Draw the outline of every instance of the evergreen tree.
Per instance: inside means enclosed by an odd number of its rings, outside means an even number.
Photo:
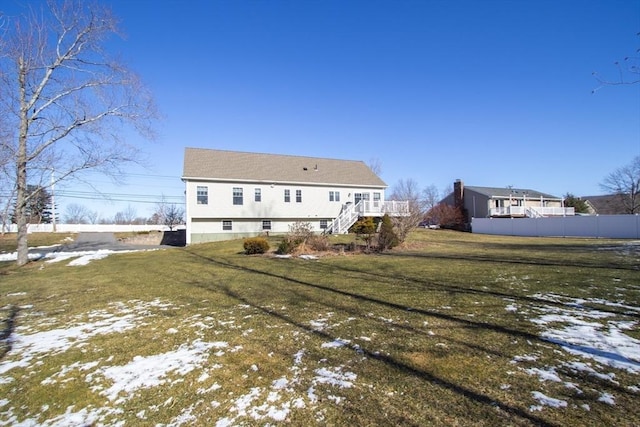
[[[378,246],[379,250],[384,250],[391,249],[399,244],[399,240],[394,230],[392,221],[390,217],[386,213],[382,219],[380,230],[378,237]]]
[[[585,201],[577,197],[570,193],[567,193],[564,197],[564,207],[573,207],[576,214],[577,213],[588,213],[589,211],[588,207]]]
[[[52,196],[46,188],[35,185],[28,185],[27,188],[28,200],[26,206],[27,223],[32,224],[52,223],[53,218],[52,213],[53,209],[52,200]],[[16,223],[15,209],[11,217],[12,222]]]
[[[368,250],[370,249],[371,243],[375,234],[376,230],[376,225],[372,217],[362,217],[351,227],[351,231],[357,234],[358,237],[362,237],[366,244]]]

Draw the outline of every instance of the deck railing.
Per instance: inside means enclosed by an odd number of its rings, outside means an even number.
[[[409,201],[372,201],[360,200],[356,205],[348,204],[344,206],[342,211],[338,217],[334,219],[324,232],[328,234],[343,234],[347,233],[349,228],[357,221],[359,217],[366,216],[380,217],[387,213],[390,216],[409,216]]]
[[[494,217],[505,216],[515,216],[536,218],[537,217],[562,216],[575,216],[575,209],[572,207],[546,207],[530,206],[526,207],[520,206],[509,206],[505,207],[490,208],[490,216]]]
[[[409,214],[409,201],[373,201],[361,200],[355,207],[356,211],[362,216],[382,216],[387,213],[390,216],[405,216]]]

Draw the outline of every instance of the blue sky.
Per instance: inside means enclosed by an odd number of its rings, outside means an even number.
[[[95,186],[106,193],[119,193],[124,202],[99,202],[82,199],[59,199],[61,203],[81,203],[109,216],[131,203],[143,217],[150,215],[153,203],[137,203],[140,193],[149,201],[163,194],[171,201],[178,200],[184,189],[180,179],[184,146],[360,160],[378,159],[382,166],[381,178],[392,188],[399,180],[415,180],[421,188],[434,184],[440,191],[459,178],[468,185],[529,188],[561,196],[568,192],[578,195],[601,194],[599,184],[607,174],[640,155],[640,86],[610,86],[591,93],[598,85],[592,71],[612,80],[619,78],[614,62],[640,53],[640,2],[632,0],[478,1],[212,1],[104,0],[120,20],[126,39],[108,44],[140,75],[153,92],[164,118],[158,125],[159,138],[155,143],[139,142],[148,155],[149,169],[132,169],[127,184],[112,188],[107,178],[91,178]],[[78,187],[65,190],[87,191]]]

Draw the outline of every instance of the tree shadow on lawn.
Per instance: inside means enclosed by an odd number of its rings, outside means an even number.
[[[444,379],[426,371],[412,367],[390,356],[361,347],[358,350],[370,358],[384,363],[403,373],[414,376],[447,389],[466,398],[485,405],[499,408],[507,413],[520,417],[540,426],[553,426],[557,425],[532,414],[527,410],[501,402],[489,396]],[[284,276],[247,267],[189,252],[192,255],[219,266],[271,277],[299,285],[316,289],[406,312],[407,307],[402,305],[328,287]],[[332,341],[339,339],[324,331],[315,329],[284,314],[261,306],[223,285],[216,285],[216,290],[221,291],[227,296],[287,323],[303,330],[310,334]],[[487,329],[524,338],[533,341],[543,341],[537,335],[521,331],[513,330],[502,326],[460,318],[437,312],[420,309],[412,309],[412,312],[445,320],[461,323],[469,327]],[[207,289],[207,284],[200,285],[192,283],[197,286]]]
[[[509,414],[515,415],[528,420],[540,426],[555,426],[556,424],[551,423],[539,417],[535,416],[520,408],[500,402],[489,396],[477,392],[463,386],[443,379],[423,370],[417,369],[402,362],[389,355],[371,351],[364,346],[360,346],[357,351],[372,359],[384,363],[405,374],[411,375],[433,384],[447,389],[466,398],[491,407],[497,407]],[[333,341],[339,338],[323,331],[311,328],[307,325],[301,323],[282,313],[262,307],[253,303],[249,300],[225,287],[223,287],[226,295],[235,298],[240,302],[302,330],[308,333],[329,341]]]
[[[474,254],[467,254],[463,255],[457,254],[453,255],[430,253],[419,253],[408,251],[405,252],[385,252],[380,254],[381,256],[418,258],[448,260],[478,262],[488,262],[509,264],[539,266],[569,267],[620,270],[624,270],[637,271],[639,267],[636,265],[614,264],[579,262],[568,259],[564,259],[560,261],[546,259],[518,258],[498,258],[494,256],[489,256]],[[525,250],[525,246],[517,246],[510,251]],[[553,250],[557,251],[562,246],[551,246],[546,250]],[[543,248],[535,246],[535,250],[539,252]],[[499,249],[506,249],[504,245],[500,245]]]
[[[0,362],[7,353],[11,351],[12,347],[11,335],[14,331],[15,327],[15,320],[19,312],[19,308],[14,305],[8,306],[8,314],[6,318],[0,322],[0,325],[4,324],[0,330]]]
[[[497,298],[510,300],[531,305],[540,305],[576,309],[575,303],[568,303],[546,299],[487,289],[477,289],[460,283],[448,282],[440,282],[407,276],[401,276],[394,272],[393,278],[369,269],[365,270],[355,267],[339,266],[333,265],[329,266],[319,263],[309,263],[304,266],[307,270],[315,270],[316,274],[326,276],[332,274],[339,274],[341,278],[349,274],[351,279],[362,279],[362,275],[366,277],[367,282],[377,281],[382,285],[389,285],[390,281],[396,281],[400,280],[404,283],[415,285],[425,290],[431,290],[455,294],[463,294],[483,296],[490,295]],[[599,305],[596,307],[588,307],[604,312],[634,318],[640,317],[640,313],[628,310],[621,307]],[[407,306],[406,310],[416,310],[412,307]],[[388,256],[385,254],[379,254],[375,256]],[[458,260],[460,258],[450,258]]]
[[[328,277],[333,274],[342,277],[349,274],[351,280],[365,280],[369,283],[376,280],[381,286],[388,286],[391,282],[400,280],[405,284],[414,284],[425,290],[483,296],[489,295],[502,299],[512,300],[517,303],[540,307],[551,306],[563,309],[575,309],[577,304],[519,295],[485,289],[477,289],[459,284],[444,283],[404,276],[387,276],[367,270],[319,263],[306,263],[298,266],[314,273],[321,277]],[[525,339],[533,342],[550,343],[569,350],[577,351],[597,357],[602,357],[615,362],[624,362],[640,368],[640,363],[615,353],[583,345],[577,345],[570,342],[554,338],[543,338],[538,335],[491,323],[481,322],[454,316],[445,313],[413,307],[375,299],[365,296],[335,289],[321,285],[308,283],[278,275],[272,275],[276,277],[340,294],[412,313],[417,313],[447,321],[457,322],[470,329],[489,330],[495,332]],[[587,382],[605,386],[619,393],[636,397],[630,390],[620,385],[601,381],[596,375],[586,379],[577,372],[565,372],[565,375]],[[585,308],[596,310],[630,318],[640,317],[639,313],[615,307],[597,305],[597,308],[585,306]],[[479,351],[502,357],[508,357],[503,354],[481,346],[473,345],[468,342],[457,342],[457,343]],[[416,333],[425,333],[413,327],[394,323],[394,327]],[[456,343],[454,339],[448,338],[450,342]],[[273,274],[267,272],[261,274]]]

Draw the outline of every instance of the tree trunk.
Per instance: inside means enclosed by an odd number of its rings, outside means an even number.
[[[27,142],[28,128],[28,107],[26,99],[26,70],[24,62],[20,60],[19,65],[18,80],[20,95],[20,126],[18,140],[18,151],[16,159],[16,181],[17,185],[16,204],[16,220],[18,228],[17,237],[17,265],[21,266],[26,264],[28,260],[27,223],[26,207],[27,205]]]

